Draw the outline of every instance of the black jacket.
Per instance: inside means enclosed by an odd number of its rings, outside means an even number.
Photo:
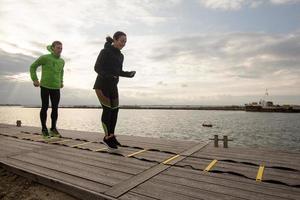
[[[120,50],[111,45],[106,45],[104,49],[101,50],[100,54],[99,54],[95,64],[94,69],[98,74],[98,76],[105,78],[112,79],[118,79],[120,75],[121,76],[126,77],[130,77],[131,72],[126,72],[122,70],[124,57]]]

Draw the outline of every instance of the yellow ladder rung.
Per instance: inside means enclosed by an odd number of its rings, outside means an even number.
[[[137,152],[127,155],[127,157],[132,157],[133,156],[141,153],[146,151],[148,150],[145,149],[141,150]]]
[[[49,138],[43,138],[43,135],[42,138],[41,138],[37,140],[34,141],[43,141],[49,144],[49,143],[54,142],[51,140],[56,139],[51,137]]]
[[[87,142],[81,143],[79,144],[73,145],[70,147],[77,147],[82,146],[93,142],[91,141]]]
[[[37,137],[41,137],[43,135],[28,135],[30,136],[25,136],[21,138],[23,139],[29,139]]]
[[[207,172],[211,170],[211,169],[217,162],[216,158],[215,160],[214,160],[203,170],[206,171],[207,171]]]
[[[261,182],[263,177],[264,170],[265,166],[263,165],[261,165],[258,170],[257,174],[256,179],[257,182]]]
[[[52,143],[63,143],[69,141],[71,141],[71,139],[64,139],[66,140],[53,141],[47,142],[51,144]]]
[[[106,147],[104,148],[93,150],[95,152],[104,151],[102,150],[107,150],[109,148]]]
[[[180,156],[181,155],[176,155],[164,161],[163,164],[166,164]]]

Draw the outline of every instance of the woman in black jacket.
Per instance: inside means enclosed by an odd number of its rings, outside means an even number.
[[[120,50],[125,46],[127,40],[126,35],[124,32],[119,31],[114,34],[112,39],[109,35],[106,39],[106,42],[98,57],[94,68],[98,75],[94,85],[94,88],[103,110],[101,119],[103,127],[105,134],[103,140],[105,144],[112,148],[116,148],[121,145],[117,140],[114,134],[114,132],[117,120],[119,107],[118,89],[117,85],[119,81],[119,76],[127,77],[131,78],[135,76],[135,71],[125,72],[122,68],[124,57]]]

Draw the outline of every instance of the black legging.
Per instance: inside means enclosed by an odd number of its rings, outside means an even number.
[[[49,89],[41,86],[41,93],[42,107],[40,113],[40,117],[42,128],[42,129],[46,129],[47,128],[46,124],[47,118],[47,112],[49,105],[49,95],[50,97],[52,109],[51,116],[52,123],[51,124],[51,129],[56,128],[56,124],[58,116],[58,107],[60,99],[60,89]]]
[[[101,120],[103,124],[104,131],[105,131],[107,135],[114,134],[115,129],[117,121],[118,112],[119,108],[111,108],[106,106],[102,104],[102,108],[103,110]],[[108,130],[105,130],[106,129]]]
[[[101,104],[103,110],[101,120],[104,131],[106,135],[114,134],[118,116],[119,106],[118,89],[116,84],[110,84],[106,83],[101,89],[95,89],[96,93]]]

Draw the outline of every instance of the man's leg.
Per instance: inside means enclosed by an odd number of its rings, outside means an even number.
[[[47,130],[46,122],[47,118],[47,112],[49,105],[49,89],[45,88],[41,86],[40,89],[41,87],[41,94],[40,92],[41,96],[42,106],[40,112],[40,119],[42,127],[42,130]]]
[[[52,109],[51,114],[51,130],[56,130],[56,126],[58,117],[58,109],[60,98],[60,90],[58,89],[51,89],[50,92],[50,97]]]

